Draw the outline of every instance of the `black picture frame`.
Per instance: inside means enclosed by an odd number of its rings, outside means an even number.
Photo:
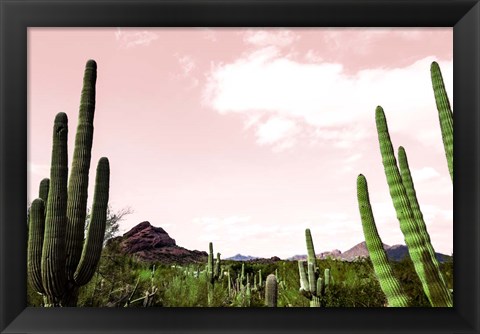
[[[479,333],[480,258],[479,199],[480,70],[480,4],[475,0],[282,0],[275,1],[259,0],[166,0],[162,1],[108,0],[79,0],[47,1],[0,0],[1,50],[0,76],[1,108],[0,119],[0,333],[137,333],[141,332],[178,333],[202,332],[207,333],[314,333],[374,333],[381,332],[404,333]],[[454,243],[455,263],[454,308],[311,309],[307,308],[267,309],[148,308],[144,309],[73,308],[54,309],[26,307],[26,235],[25,212],[27,165],[27,27],[113,27],[119,26],[224,27],[368,27],[454,27],[454,116],[455,122]]]

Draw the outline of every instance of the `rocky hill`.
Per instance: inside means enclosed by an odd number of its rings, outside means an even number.
[[[111,239],[107,242],[107,248],[114,245],[118,246],[119,250],[125,254],[132,255],[141,261],[158,262],[167,264],[174,263],[180,264],[195,263],[202,263],[207,261],[208,254],[205,251],[191,250],[186,249],[177,245],[174,239],[173,240],[163,228],[152,226],[147,220],[137,225],[127,232],[122,236]]]

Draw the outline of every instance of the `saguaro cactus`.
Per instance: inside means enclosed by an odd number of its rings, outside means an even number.
[[[305,272],[305,261],[301,260],[298,261],[299,274],[300,278],[300,293],[310,300],[310,307],[321,307],[323,298],[330,281],[330,272],[328,268],[324,270],[324,278],[320,277],[319,270],[316,264],[316,257],[310,229],[306,229],[305,234],[306,234],[307,254],[307,272]]]
[[[217,260],[215,264],[214,261],[213,242],[209,242],[209,253],[208,257],[207,270],[206,269],[207,274],[208,286],[208,304],[210,307],[213,303],[214,287],[216,281],[218,281],[221,273],[220,260],[220,253],[217,253]]]
[[[277,307],[278,293],[278,288],[277,281],[275,275],[271,274],[267,276],[265,287],[265,305],[268,307]]]
[[[90,59],[86,64],[73,161],[69,184],[67,180],[68,174],[68,154],[67,149],[68,119],[65,113],[58,113],[54,123],[50,181],[43,179],[40,188],[40,198],[34,201],[35,205],[30,216],[28,251],[28,270],[31,284],[37,291],[45,296],[47,306],[76,306],[79,287],[87,283],[94,274],[101,252],[105,228],[109,191],[109,163],[107,158],[101,158],[98,163],[91,221],[85,238],[84,233],[88,180],[93,134],[93,120],[95,103],[96,62]]]
[[[453,306],[453,298],[445,283],[444,279],[440,272],[436,258],[417,198],[409,167],[406,153],[403,147],[398,148],[399,170],[392,145],[384,112],[380,106],[376,108],[376,122],[381,154],[390,193],[410,255],[424,291],[432,306]],[[394,278],[383,250],[379,250],[382,244],[376,228],[368,197],[366,179],[360,174],[357,180],[358,202],[368,249],[382,288],[392,306],[405,306],[407,301]],[[438,112],[444,148],[450,175],[453,183],[453,115],[445,88],[439,65],[433,61],[430,68],[432,85]]]
[[[367,247],[371,260],[373,264],[375,273],[380,283],[380,285],[387,298],[389,306],[396,307],[408,307],[408,297],[403,291],[398,280],[394,275],[381,240],[378,234],[369,198],[367,182],[364,176],[360,174],[357,179],[357,195],[360,214]]]
[[[434,255],[434,251],[429,238],[422,215],[415,215],[411,205],[418,207],[411,179],[405,152],[400,147],[401,166],[404,170],[403,174],[403,178],[398,168],[392,145],[384,112],[381,107],[377,107],[376,112],[376,122],[381,154],[387,181],[389,188],[391,197],[394,205],[403,235],[416,271],[422,283],[423,288],[432,306],[453,306],[452,296],[448,289],[440,272],[438,263]],[[406,194],[408,188],[410,196]]]

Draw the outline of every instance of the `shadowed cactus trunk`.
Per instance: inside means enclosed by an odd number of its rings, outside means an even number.
[[[277,307],[278,293],[278,286],[276,276],[272,274],[271,274],[267,276],[267,277],[265,285],[265,305],[268,307]]]
[[[44,295],[45,306],[76,306],[78,297],[79,287],[89,282],[95,271],[100,257],[105,229],[109,192],[109,181],[110,169],[108,159],[103,157],[98,162],[91,220],[85,239],[84,233],[87,199],[88,181],[93,133],[93,121],[95,102],[96,62],[90,59],[86,64],[75,147],[70,178],[68,182],[68,154],[67,150],[68,120],[66,113],[57,114],[54,124],[50,179],[42,180],[39,191],[39,198],[33,202],[30,216],[28,250],[28,270],[30,283],[38,292]]]

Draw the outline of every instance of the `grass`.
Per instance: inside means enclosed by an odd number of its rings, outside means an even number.
[[[267,275],[276,273],[278,282],[278,307],[309,307],[309,300],[299,293],[299,279],[297,261],[280,261],[268,264],[261,264],[253,262],[245,262],[245,273],[250,279],[250,289],[248,290],[245,281],[237,286],[236,282],[240,277],[242,262],[222,261],[222,275],[214,284],[212,303],[208,306],[208,282],[204,269],[207,264],[194,264],[186,266],[155,264],[155,272],[152,264],[139,262],[130,257],[117,254],[113,252],[104,251],[97,273],[88,284],[80,289],[78,306],[83,307],[123,306],[136,307],[143,306],[143,297],[155,287],[156,291],[151,298],[151,306],[166,307],[264,307],[264,286]],[[326,307],[385,307],[386,300],[373,271],[372,264],[368,259],[352,262],[347,262],[328,259],[317,261],[322,275],[325,268],[329,268],[333,282],[321,302]],[[421,287],[411,262],[408,258],[402,261],[392,263],[394,271],[412,301],[412,306],[428,307],[429,303]],[[449,287],[453,287],[453,261],[441,264],[441,269]],[[28,290],[28,306],[42,306],[42,296],[33,291],[29,285]],[[258,270],[262,271],[263,287],[258,284]],[[227,270],[230,272],[231,288],[229,294]],[[255,274],[256,284],[252,283]]]

